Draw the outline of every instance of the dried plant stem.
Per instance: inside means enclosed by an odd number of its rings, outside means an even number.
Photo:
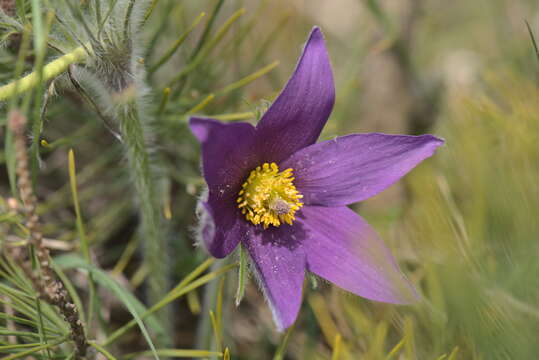
[[[16,1],[14,0],[0,0],[0,7],[4,12],[7,15],[11,17],[13,17],[16,13]]]
[[[31,184],[26,139],[24,132],[26,127],[26,117],[16,109],[9,114],[9,124],[13,132],[17,166],[16,171],[18,178],[18,186],[26,220],[25,224],[29,234],[29,243],[34,248],[42,276],[35,275],[30,262],[20,261],[21,266],[41,298],[53,305],[57,306],[65,319],[71,327],[71,337],[76,346],[76,359],[85,356],[88,345],[83,326],[76,307],[70,300],[62,282],[58,281],[50,263],[50,254],[44,243],[40,220],[36,212],[37,201]],[[20,255],[15,258],[23,259]]]

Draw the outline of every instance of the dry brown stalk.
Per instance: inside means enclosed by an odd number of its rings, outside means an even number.
[[[14,142],[17,166],[16,171],[18,178],[18,186],[22,203],[22,209],[25,215],[26,221],[25,225],[29,233],[29,242],[34,248],[41,272],[41,277],[34,273],[30,262],[24,261],[19,262],[25,273],[29,277],[40,297],[51,304],[57,306],[65,319],[71,327],[71,337],[76,346],[76,358],[85,357],[88,346],[83,325],[80,320],[76,306],[71,302],[62,282],[58,280],[51,266],[49,250],[44,244],[40,220],[36,212],[37,204],[37,199],[34,194],[30,178],[25,132],[26,124],[26,118],[21,112],[14,110],[8,114],[9,125],[14,135]],[[24,257],[19,255],[15,258],[20,260]]]
[[[15,15],[16,11],[16,4],[15,0],[0,0],[0,8],[4,11],[6,15],[13,17]]]

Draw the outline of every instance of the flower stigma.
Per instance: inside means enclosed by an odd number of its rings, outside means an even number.
[[[247,179],[243,184],[237,198],[238,208],[240,208],[246,219],[256,225],[262,224],[265,230],[271,225],[277,227],[284,223],[291,225],[295,218],[294,213],[304,205],[299,200],[304,197],[298,191],[293,183],[293,169],[289,168],[280,172],[276,163],[265,163],[251,171]]]

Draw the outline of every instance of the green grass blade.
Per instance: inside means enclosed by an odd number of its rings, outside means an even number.
[[[338,333],[337,332],[333,345],[333,350],[331,358],[331,360],[340,360],[342,352],[342,336]]]
[[[44,319],[42,315],[41,306],[41,300],[37,297],[35,301],[36,306],[36,310],[38,315],[38,331],[40,338],[40,343],[43,344],[48,344],[48,339],[46,333],[44,329]],[[50,360],[51,358],[51,354],[48,348],[46,351],[47,358]]]
[[[167,87],[163,90],[163,94],[157,111],[157,116],[161,116],[163,114],[167,104],[168,104],[169,99],[171,90],[169,87]]]
[[[75,209],[76,219],[76,226],[82,252],[84,258],[88,264],[92,263],[91,259],[89,242],[86,233],[84,224],[81,213],[78,193],[75,158],[73,149],[70,149],[68,153],[68,168],[71,192],[72,193],[73,205]],[[93,314],[95,309],[96,299],[96,289],[92,274],[90,274],[88,278],[89,284],[89,298],[87,323],[90,330],[93,322]],[[81,315],[83,309],[80,307]]]
[[[91,346],[97,350],[100,353],[107,359],[110,360],[118,360],[112,354],[100,345],[92,341],[90,341],[89,344]],[[148,352],[148,355],[152,355],[152,351]]]
[[[65,343],[68,337],[63,337],[63,338],[54,342],[53,342],[32,348],[28,350],[20,352],[1,358],[0,359],[1,360],[12,360],[21,358],[39,352],[43,350],[49,349],[60,344]]]
[[[5,129],[6,134],[5,137],[5,152],[7,169],[11,192],[13,196],[17,196],[18,192],[16,186],[16,180],[15,166],[16,166],[12,132],[10,126],[6,126]],[[31,32],[28,25],[26,26],[22,34],[22,39],[15,67],[14,79],[19,79],[24,71],[25,60],[29,50],[30,44]],[[12,95],[9,105],[9,109],[13,109],[15,107],[17,98]],[[19,82],[16,81],[12,89],[16,93],[18,92]]]
[[[191,275],[187,277],[177,286],[171,291],[168,294],[165,298],[153,306],[147,311],[141,315],[142,319],[154,313],[178,298],[218,277],[234,268],[238,264],[230,264],[230,265],[223,267],[218,270],[203,276],[191,282],[185,281],[192,276]],[[104,345],[109,345],[115,341],[123,335],[136,324],[133,320],[120,328],[110,335]]]
[[[168,84],[169,87],[185,77],[199,66],[226,34],[230,29],[233,24],[243,15],[245,14],[246,10],[242,8],[235,12],[221,27],[217,32],[215,36],[207,42],[207,43],[193,60],[182,69]]]
[[[133,317],[135,322],[139,327],[143,335],[151,349],[153,354],[156,359],[160,359],[155,350],[155,347],[149,334],[139,314],[144,307],[132,294],[113,280],[103,271],[85,262],[84,260],[77,256],[71,255],[64,255],[54,259],[57,265],[63,268],[74,268],[72,267],[87,269],[94,277],[95,281],[112,291],[117,298],[124,304]],[[162,333],[162,331],[158,325],[154,322],[154,326]]]
[[[159,1],[160,0],[152,0],[152,1],[148,7],[144,16],[143,21],[143,25],[149,19],[153,12]]]
[[[181,281],[180,282],[171,292],[171,293],[180,289],[186,286],[186,285],[190,283],[198,276],[208,269],[216,260],[215,258],[209,258],[206,260],[196,268]]]
[[[46,110],[46,102],[44,106],[45,95],[44,66],[45,59],[47,52],[47,44],[50,28],[54,19],[54,12],[48,12],[45,26],[42,25],[40,0],[32,0],[32,13],[34,41],[34,47],[36,51],[36,56],[34,66],[34,71],[37,75],[37,82],[35,90],[34,101],[32,113],[32,122],[31,126],[32,136],[32,141],[30,147],[30,157],[32,176],[34,182],[37,175],[39,164],[41,160],[40,153],[40,140],[43,129],[44,114],[42,110]],[[29,94],[26,99],[31,99]],[[25,106],[23,106],[23,114],[24,112]]]
[[[239,248],[239,259],[238,280],[238,284],[237,291],[235,297],[235,306],[239,306],[243,298],[245,293],[245,289],[247,278],[248,268],[247,253],[243,246],[240,243]]]
[[[274,355],[273,360],[283,360],[285,357],[286,348],[287,348],[291,335],[294,330],[295,326],[295,322],[293,325],[289,327],[284,336],[281,342]]]
[[[224,4],[224,0],[219,0],[214,9],[210,17],[198,42],[189,59],[191,60],[195,58],[201,50],[205,44],[208,37],[211,31],[221,9],[223,4]]]
[[[216,307],[216,335],[219,340],[218,347],[219,351],[223,351],[223,311],[224,293],[225,281],[226,277],[223,276],[220,280],[217,292]]]
[[[41,343],[30,343],[28,344],[20,344],[4,345],[0,346],[0,351],[15,350],[27,348],[31,348],[36,347],[42,345]]]
[[[243,112],[239,113],[234,113],[224,114],[212,115],[212,118],[223,121],[227,121],[242,120],[252,119],[256,117],[256,114],[253,112]]]
[[[186,112],[186,115],[188,115],[196,113],[200,111],[206,107],[215,97],[215,94],[209,94],[201,101],[192,108]]]
[[[35,339],[40,340],[41,337],[40,334],[26,331],[25,331],[5,330],[0,328],[0,336],[11,336],[26,337]]]
[[[214,337],[214,339],[217,349],[221,350],[223,346],[222,335],[219,329],[219,321],[216,317],[215,313],[211,310],[210,309],[209,314],[211,323]]]
[[[389,360],[395,357],[403,347],[406,341],[406,338],[402,338],[393,348],[388,354],[385,359],[388,360]]]
[[[10,295],[10,302],[7,302],[0,298],[0,303],[10,306],[17,312],[29,318],[35,323],[37,329],[38,317],[32,298],[29,300]],[[63,320],[59,317],[57,313],[53,311],[49,306],[45,306],[43,314],[51,324],[54,324],[57,328],[62,330],[67,331],[67,326]]]
[[[449,356],[448,359],[449,360],[456,360],[456,357],[459,351],[459,347],[457,345],[452,351]]]
[[[185,349],[160,349],[156,351],[159,355],[167,357],[190,358],[202,358],[221,357],[224,355],[220,352],[211,351],[207,350]],[[132,359],[150,355],[150,353],[146,351],[147,352],[141,352],[129,354],[123,357],[124,360]]]
[[[217,96],[223,95],[230,92],[238,89],[248,84],[265,75],[279,65],[279,61],[274,61],[274,62],[245,77],[231,84],[226,86],[215,93],[216,94],[212,93],[208,95],[201,101],[192,108],[186,112],[186,115],[197,113],[203,109]]]
[[[529,21],[525,21],[530,37],[534,48],[536,57],[539,62],[539,48],[536,41],[534,34],[528,22]]]
[[[185,40],[192,32],[200,22],[205,15],[205,13],[203,12],[198,15],[198,16],[188,28],[185,32],[183,32],[177,40],[173,44],[156,63],[156,64],[150,67],[148,71],[151,74],[156,71],[160,67],[166,63],[174,54]]]
[[[274,69],[279,65],[279,61],[275,61],[270,64],[243,78],[217,91],[216,90],[216,95],[222,95],[240,88],[265,75]]]

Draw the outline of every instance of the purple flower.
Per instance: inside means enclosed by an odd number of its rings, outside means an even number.
[[[354,134],[316,143],[334,105],[335,93],[332,72],[322,33],[318,28],[313,28],[296,68],[287,85],[256,126],[244,122],[225,123],[205,118],[190,118],[190,128],[202,146],[203,173],[208,186],[208,196],[202,204],[206,212],[201,225],[202,242],[214,257],[223,258],[233,251],[240,242],[247,249],[279,329],[285,329],[295,321],[301,304],[303,283],[306,270],[332,282],[341,288],[368,299],[392,303],[410,303],[418,299],[416,292],[400,271],[389,250],[368,224],[346,205],[372,197],[393,184],[424,159],[430,156],[444,141],[431,135],[413,136],[372,133]]]

